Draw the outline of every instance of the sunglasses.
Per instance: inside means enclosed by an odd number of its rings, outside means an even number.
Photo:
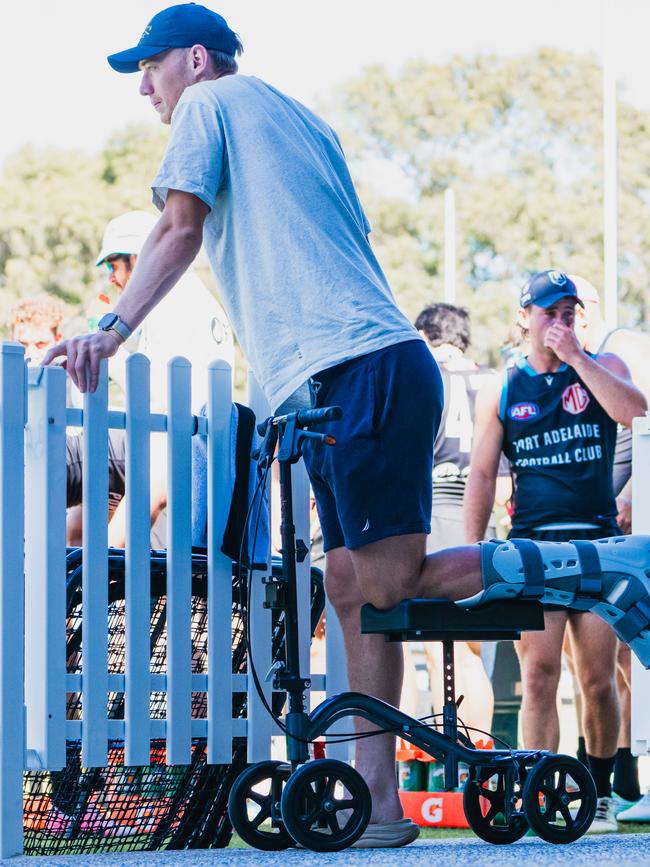
[[[110,260],[105,260],[104,264],[107,270],[111,274],[113,274],[115,270],[116,264],[121,261],[127,261],[129,256],[123,255],[114,258]]]

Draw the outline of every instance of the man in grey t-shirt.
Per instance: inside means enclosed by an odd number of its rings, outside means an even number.
[[[136,47],[108,58],[118,72],[142,72],[140,90],[171,129],[168,148],[154,183],[154,202],[163,212],[142,250],[127,289],[96,333],[61,342],[47,354],[44,364],[65,355],[68,372],[82,392],[96,389],[101,358],[110,357],[187,270],[204,242],[230,322],[274,410],[312,378],[319,382],[318,404],[341,403],[344,418],[335,427],[336,448],[304,450],[323,528],[327,591],[343,626],[350,688],[397,705],[401,693],[402,647],[359,632],[359,611],[366,600],[383,610],[414,596],[476,601],[522,593],[524,569],[512,568],[510,555],[498,545],[460,547],[426,556],[426,537],[430,529],[433,443],[442,408],[442,383],[431,353],[396,304],[367,239],[369,226],[355,192],[338,138],[328,125],[299,103],[257,79],[235,75],[241,43],[221,17],[196,3],[168,7],[152,19]],[[366,780],[372,795],[371,822],[357,846],[401,846],[415,839],[419,830],[403,813],[395,782],[395,736],[387,734],[357,740],[356,767]],[[625,546],[594,552],[602,561],[612,557],[636,592],[621,594],[627,606],[636,606],[628,637],[637,653],[650,664],[650,618],[636,601],[650,599],[650,581],[637,563],[645,540],[630,538]],[[548,578],[568,590],[561,598],[568,607],[579,601],[575,572],[558,574],[553,566]],[[601,617],[628,616],[610,601]],[[631,414],[635,409],[634,396],[621,389],[621,399]]]

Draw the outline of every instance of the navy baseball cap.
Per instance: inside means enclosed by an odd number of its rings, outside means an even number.
[[[220,51],[233,57],[240,46],[238,37],[229,27],[223,17],[201,5],[193,3],[185,3],[168,7],[154,16],[144,30],[136,47],[106,57],[112,69],[122,73],[139,72],[139,62],[173,48],[181,48],[199,44],[210,50]]]
[[[569,298],[584,307],[583,303],[579,298],[575,283],[565,273],[555,270],[548,270],[536,273],[523,287],[520,298],[521,307],[526,307],[530,305],[534,305],[547,308],[563,298]]]

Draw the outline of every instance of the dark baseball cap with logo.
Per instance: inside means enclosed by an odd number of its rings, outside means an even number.
[[[536,274],[526,283],[521,292],[520,300],[521,308],[534,305],[546,308],[552,305],[561,299],[566,298],[572,299],[577,303],[584,306],[578,295],[576,285],[565,273],[555,270],[546,270]]]
[[[107,60],[111,67],[118,72],[125,73],[137,72],[141,61],[173,48],[183,48],[198,44],[203,45],[206,49],[218,51],[234,56],[240,46],[239,38],[228,26],[223,17],[201,5],[193,3],[185,3],[168,7],[154,16],[145,29],[137,45],[133,48],[108,56]]]

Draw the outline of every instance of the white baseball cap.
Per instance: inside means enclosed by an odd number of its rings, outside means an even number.
[[[143,211],[131,211],[115,218],[108,223],[104,233],[101,250],[95,266],[103,264],[109,257],[121,255],[136,255],[140,253],[146,239],[157,222],[158,217],[151,213]]]

